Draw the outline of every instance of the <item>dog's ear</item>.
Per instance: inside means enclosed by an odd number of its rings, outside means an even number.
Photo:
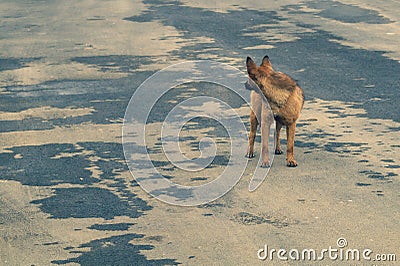
[[[253,78],[254,78],[257,71],[257,66],[253,60],[249,57],[248,56],[246,61],[247,71],[250,77]]]
[[[264,57],[262,61],[261,66],[269,68],[272,68],[272,66],[270,62],[269,56],[267,55],[265,56]]]

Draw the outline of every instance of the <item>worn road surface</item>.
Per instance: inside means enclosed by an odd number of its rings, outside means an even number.
[[[397,265],[381,259],[400,261],[400,59],[400,3],[394,0],[382,1],[329,0],[325,1],[264,1],[258,0],[206,1],[120,0],[96,1],[2,0],[0,4],[0,265],[328,265]],[[149,195],[136,183],[125,162],[122,144],[122,124],[129,99],[140,84],[155,72],[173,64],[190,60],[210,59],[239,68],[245,76],[245,58],[250,56],[259,62],[267,53],[275,68],[292,76],[305,91],[306,99],[296,134],[297,168],[286,168],[284,155],[276,157],[267,178],[255,192],[247,191],[252,169],[246,172],[236,186],[222,198],[199,207],[183,207],[166,204]],[[231,102],[247,122],[249,109],[236,103],[229,90],[207,84],[200,89],[194,84],[186,84],[161,100],[148,125],[152,160],[159,171],[173,181],[188,185],[204,184],[219,175],[227,165],[227,136],[217,123],[207,120],[192,121],[184,129],[181,146],[194,153],[198,152],[198,139],[205,136],[218,138],[222,150],[206,171],[184,173],[175,168],[163,157],[157,133],[160,125],[173,104],[200,92]],[[346,238],[347,246],[341,249],[372,250],[369,261],[361,256],[360,261],[333,259],[326,254],[322,261],[297,258],[278,259],[277,253],[263,261],[256,256],[261,248],[293,250],[314,249],[319,257],[322,249],[337,248],[338,238]],[[248,168],[256,167],[253,160]]]

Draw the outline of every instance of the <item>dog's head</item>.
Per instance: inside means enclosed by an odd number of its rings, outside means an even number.
[[[262,82],[263,84],[262,80],[269,76],[273,72],[272,65],[271,65],[269,57],[266,55],[263,59],[261,65],[258,67],[254,61],[249,57],[247,57],[246,63],[248,75],[249,75],[249,80],[246,84],[246,88],[250,90],[253,89],[254,83],[260,88],[262,88],[263,87]]]
[[[247,57],[246,64],[248,73],[250,78],[256,81],[258,79],[263,76],[267,76],[271,74],[273,71],[273,69],[269,58],[267,54],[263,59],[261,64],[258,68],[256,64],[250,57]]]

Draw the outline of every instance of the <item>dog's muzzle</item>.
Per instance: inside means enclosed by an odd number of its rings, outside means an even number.
[[[257,85],[253,80],[249,78],[247,82],[244,84],[246,89],[249,90],[253,90],[258,91],[259,89]]]

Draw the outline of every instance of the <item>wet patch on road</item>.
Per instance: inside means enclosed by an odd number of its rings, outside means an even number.
[[[133,223],[111,223],[109,224],[95,224],[89,227],[88,228],[88,229],[104,231],[127,231],[130,227],[131,226],[135,224]]]
[[[97,56],[79,57],[71,58],[71,61],[73,61],[91,66],[98,68],[101,72],[115,72],[130,73],[137,72],[143,65],[147,65],[151,63],[155,58],[139,56],[117,55],[112,55],[108,56]]]
[[[291,11],[296,9],[301,10],[304,6],[312,10],[316,10],[313,13],[324,18],[332,19],[340,21],[346,23],[356,23],[379,24],[387,24],[392,22],[391,20],[383,16],[376,11],[370,9],[366,9],[353,5],[345,4],[337,1],[325,0],[323,1],[313,1],[305,2],[304,5],[292,5],[288,6],[290,13],[295,14],[301,14],[304,12],[295,11]]]
[[[30,63],[36,61],[38,61],[42,59],[41,57],[36,57],[38,58],[0,58],[0,71],[12,70],[22,68],[26,66]]]
[[[38,186],[50,186],[63,183],[76,184],[92,184],[98,182],[99,180],[91,176],[91,172],[88,170],[90,163],[84,156],[78,155],[80,151],[73,144],[50,144],[46,145],[13,147],[6,152],[0,153],[2,165],[0,169],[0,179],[5,180],[14,180],[20,182],[25,185]],[[53,158],[61,153],[68,154],[71,156],[57,158]]]
[[[54,195],[48,198],[32,201],[33,204],[39,204],[42,211],[51,215],[50,218],[56,219],[77,218],[102,218],[109,221],[117,216],[125,216],[133,218],[139,218],[144,212],[153,209],[146,202],[136,197],[129,200],[124,200],[119,197],[110,191],[106,189],[91,187],[86,188],[58,188],[54,190]]]
[[[77,263],[83,265],[94,265],[92,264],[101,265],[175,265],[180,264],[174,259],[162,258],[164,259],[148,259],[145,255],[141,254],[141,251],[151,250],[155,249],[153,245],[132,244],[131,242],[144,237],[142,234],[125,234],[127,235],[122,235],[99,239],[94,240],[76,247],[69,247],[70,253],[79,254],[78,257],[65,260],[53,260],[52,263],[59,265],[63,265],[73,263]],[[80,249],[91,249],[88,251],[80,251]]]

